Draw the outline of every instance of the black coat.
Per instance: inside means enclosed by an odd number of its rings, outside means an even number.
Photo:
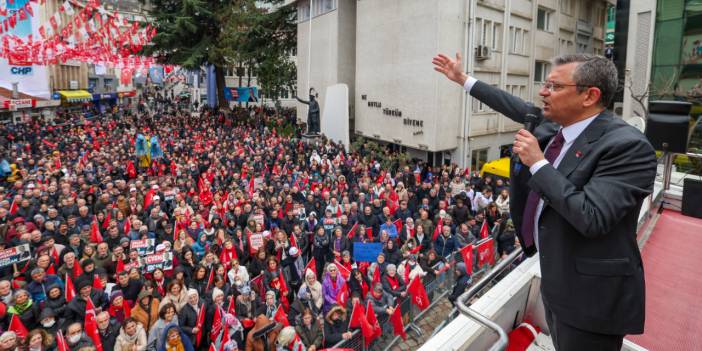
[[[524,237],[521,230],[528,194],[533,190],[543,201],[543,208],[537,223],[539,248],[538,252],[542,269],[542,290],[544,303],[561,323],[590,332],[613,335],[638,334],[643,332],[645,311],[644,276],[641,256],[636,241],[638,217],[643,201],[653,190],[657,165],[654,149],[639,131],[605,110],[598,114],[574,140],[556,168],[551,164],[545,164],[533,176],[527,167],[512,166],[510,194],[511,215],[524,251],[530,256],[536,253],[535,237]],[[478,80],[470,94],[519,124],[524,122],[524,117],[531,109],[524,101]],[[561,126],[548,120],[538,110],[537,125],[533,133],[543,151]]]
[[[30,307],[21,314],[18,314],[18,316],[21,321],[27,329],[27,330],[31,330],[39,326],[39,322],[40,322],[39,318],[40,314],[39,304],[33,302],[31,307]],[[8,320],[9,322],[9,317]]]
[[[120,332],[120,325],[113,319],[111,319],[107,328],[103,331],[99,330],[99,332],[102,344],[103,350],[110,351],[114,350],[115,342],[116,344],[116,339]]]
[[[196,344],[196,334],[191,331],[197,324],[197,313],[193,307],[187,302],[180,311],[178,315],[179,325],[180,327],[190,339],[193,346]],[[200,304],[200,308],[205,308],[204,304]]]
[[[66,321],[66,325],[73,322],[84,323],[86,306],[87,302],[78,295],[76,295],[68,304],[65,310],[64,314]],[[90,294],[90,298],[96,308],[101,308],[104,310],[108,309],[109,303],[105,293],[100,289],[93,289]]]
[[[344,319],[338,319],[332,323],[325,319],[324,326],[324,339],[325,347],[331,347],[338,343],[338,342],[342,340],[342,334],[348,331],[348,322]]]

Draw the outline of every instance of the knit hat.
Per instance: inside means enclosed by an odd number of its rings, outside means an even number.
[[[110,303],[112,303],[114,302],[116,298],[120,297],[124,298],[124,295],[122,291],[120,290],[117,290],[113,291],[110,297]]]
[[[188,297],[194,295],[199,297],[199,293],[196,289],[192,288],[191,288],[187,290],[187,295]]]
[[[92,281],[88,278],[84,276],[82,276],[77,280],[76,285],[77,289],[80,290],[85,287],[88,286],[92,286]]]

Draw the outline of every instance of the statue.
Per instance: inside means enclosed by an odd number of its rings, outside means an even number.
[[[309,93],[309,101],[303,100],[297,96],[294,97],[300,102],[309,106],[308,111],[307,124],[308,130],[308,134],[320,134],[320,109],[319,104],[316,99],[318,98],[318,94],[314,88],[310,88]]]

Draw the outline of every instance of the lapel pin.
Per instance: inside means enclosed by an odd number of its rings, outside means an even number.
[[[578,150],[575,152],[575,154],[576,158],[580,158],[582,156],[582,152]]]

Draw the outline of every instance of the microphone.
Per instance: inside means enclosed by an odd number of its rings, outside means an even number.
[[[533,133],[538,123],[538,118],[539,108],[535,106],[531,102],[527,102],[527,112],[524,118],[524,129],[532,133]],[[514,165],[515,169],[515,173],[517,173],[521,170],[522,164],[517,154],[513,152],[512,155],[512,161]]]

